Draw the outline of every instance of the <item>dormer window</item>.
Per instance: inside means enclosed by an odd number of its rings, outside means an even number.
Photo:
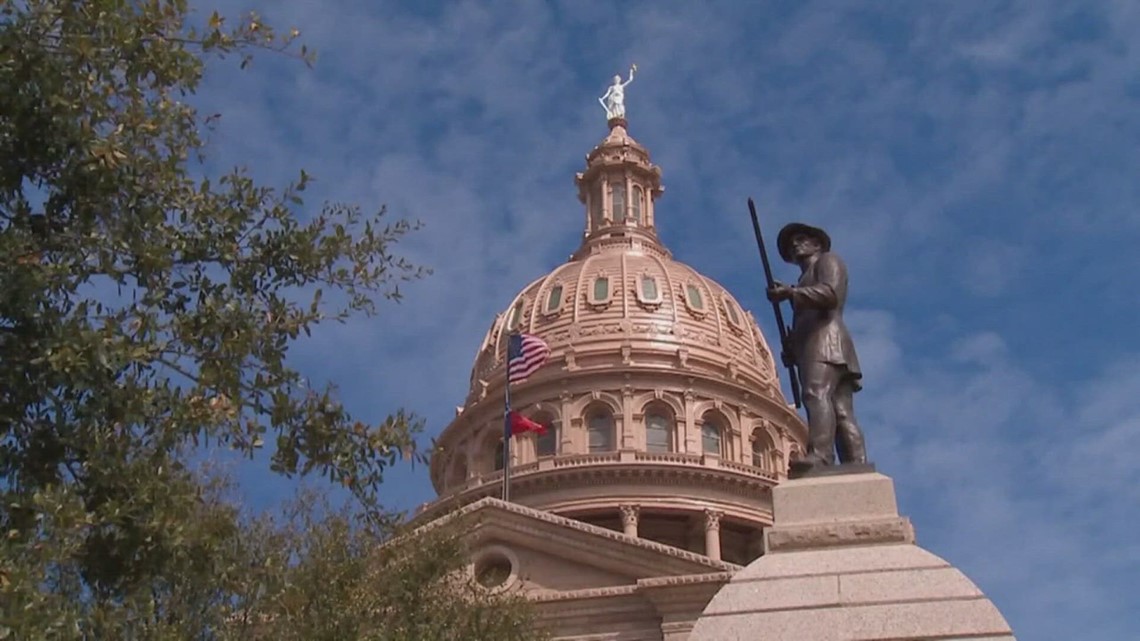
[[[626,217],[626,199],[625,186],[619,183],[612,186],[612,218],[615,223],[621,223],[625,221]]]
[[[743,330],[743,324],[740,312],[738,310],[734,302],[727,295],[722,296],[722,302],[731,328],[738,331],[738,332]]]
[[[726,297],[725,302],[725,306],[730,322],[736,325],[740,325],[740,320],[739,315],[734,306]]]
[[[694,311],[700,312],[704,310],[704,301],[699,287],[696,284],[690,283],[686,287],[686,300],[689,307]]]
[[[638,298],[641,303],[645,305],[659,305],[662,301],[661,292],[656,277],[650,274],[642,274],[639,279],[638,284]]]
[[[524,300],[519,300],[511,312],[506,329],[509,331],[514,331],[518,326],[521,320],[524,303]]]
[[[609,276],[604,271],[595,277],[586,293],[587,304],[597,312],[608,307],[612,300],[612,290]]]
[[[594,281],[592,291],[592,296],[593,302],[602,302],[607,300],[609,296],[609,279],[604,276],[599,276]]]
[[[560,310],[562,301],[563,287],[560,283],[550,289],[547,300],[545,310],[546,314],[553,314]]]

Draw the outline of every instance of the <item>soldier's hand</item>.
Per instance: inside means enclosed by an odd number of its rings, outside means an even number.
[[[792,298],[792,287],[776,282],[773,286],[767,289],[767,298],[774,303]]]

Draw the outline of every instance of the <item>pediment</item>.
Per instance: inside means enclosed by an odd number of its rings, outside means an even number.
[[[736,565],[711,559],[705,556],[535,509],[486,497],[438,519],[433,523],[442,523],[462,519],[476,568],[486,559],[508,561],[512,570],[512,583],[518,582],[526,591],[549,592],[573,592],[623,586],[634,588],[639,580],[729,572],[740,568]]]

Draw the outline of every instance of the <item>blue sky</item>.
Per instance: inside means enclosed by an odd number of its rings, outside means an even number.
[[[1140,598],[1131,586],[1140,567],[1140,473],[1131,459],[1140,437],[1140,303],[1135,246],[1140,239],[1140,44],[1140,4],[1126,1],[730,2],[408,2],[275,0],[262,6],[222,2],[230,16],[253,7],[278,27],[297,26],[320,57],[315,68],[264,55],[243,73],[230,63],[214,64],[197,102],[224,117],[209,146],[214,166],[245,164],[264,182],[283,184],[304,168],[318,178],[311,205],[327,198],[378,207],[427,223],[402,249],[435,275],[408,288],[404,303],[384,306],[379,317],[322,329],[296,348],[294,360],[314,382],[334,381],[351,411],[377,421],[400,405],[419,412],[438,433],[464,399],[472,359],[492,319],[524,285],[560,264],[575,248],[585,219],[571,178],[606,131],[599,97],[611,77],[637,62],[637,79],[626,89],[630,130],[663,169],[666,192],[658,204],[659,233],[678,258],[727,286],[774,337],[744,199],[754,196],[771,232],[793,218],[826,227],[852,273],[848,316],[866,372],[866,387],[856,401],[873,459],[896,482],[901,508],[916,524],[920,543],[963,569],[1001,607],[1020,639],[1130,641],[1140,636]],[[399,469],[389,479],[391,506],[407,510],[434,497],[424,469]],[[254,504],[269,504],[288,493],[288,484],[244,472],[245,491]]]

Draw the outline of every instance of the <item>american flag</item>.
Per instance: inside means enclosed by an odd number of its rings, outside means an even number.
[[[509,336],[508,349],[508,383],[516,383],[524,380],[542,366],[550,354],[550,349],[546,342],[534,335],[516,333]]]

